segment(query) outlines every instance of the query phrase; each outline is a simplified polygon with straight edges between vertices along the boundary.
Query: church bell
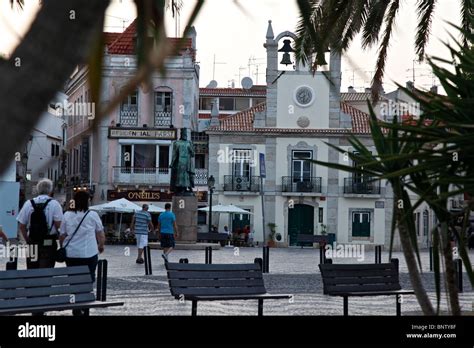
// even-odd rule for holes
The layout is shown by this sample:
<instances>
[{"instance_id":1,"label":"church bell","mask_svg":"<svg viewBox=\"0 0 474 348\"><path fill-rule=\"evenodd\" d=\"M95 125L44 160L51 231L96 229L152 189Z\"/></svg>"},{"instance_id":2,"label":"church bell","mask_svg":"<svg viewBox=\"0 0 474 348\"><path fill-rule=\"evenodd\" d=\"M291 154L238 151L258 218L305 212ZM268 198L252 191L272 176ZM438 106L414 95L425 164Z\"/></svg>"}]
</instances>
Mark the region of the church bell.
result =
<instances>
[{"instance_id":1,"label":"church bell","mask_svg":"<svg viewBox=\"0 0 474 348\"><path fill-rule=\"evenodd\" d=\"M277 51L280 52L284 52L282 60L280 63L280 64L289 65L293 64L291 61L290 55L289 53L294 51L290 43L292 42L289 40L284 40L283 43L283 47Z\"/></svg>"}]
</instances>

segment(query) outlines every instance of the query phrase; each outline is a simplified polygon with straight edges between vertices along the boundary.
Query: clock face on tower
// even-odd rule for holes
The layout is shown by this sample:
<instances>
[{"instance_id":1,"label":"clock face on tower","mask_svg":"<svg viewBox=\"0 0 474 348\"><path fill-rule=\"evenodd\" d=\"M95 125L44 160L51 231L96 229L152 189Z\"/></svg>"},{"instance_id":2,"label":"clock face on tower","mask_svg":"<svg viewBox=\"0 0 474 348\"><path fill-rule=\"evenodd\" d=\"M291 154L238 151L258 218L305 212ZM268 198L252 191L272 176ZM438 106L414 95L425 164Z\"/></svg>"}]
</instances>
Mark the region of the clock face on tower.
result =
<instances>
[{"instance_id":1,"label":"clock face on tower","mask_svg":"<svg viewBox=\"0 0 474 348\"><path fill-rule=\"evenodd\" d=\"M307 86L302 86L297 88L295 92L294 99L297 104L302 107L306 107L311 105L314 100L314 92L312 88Z\"/></svg>"}]
</instances>

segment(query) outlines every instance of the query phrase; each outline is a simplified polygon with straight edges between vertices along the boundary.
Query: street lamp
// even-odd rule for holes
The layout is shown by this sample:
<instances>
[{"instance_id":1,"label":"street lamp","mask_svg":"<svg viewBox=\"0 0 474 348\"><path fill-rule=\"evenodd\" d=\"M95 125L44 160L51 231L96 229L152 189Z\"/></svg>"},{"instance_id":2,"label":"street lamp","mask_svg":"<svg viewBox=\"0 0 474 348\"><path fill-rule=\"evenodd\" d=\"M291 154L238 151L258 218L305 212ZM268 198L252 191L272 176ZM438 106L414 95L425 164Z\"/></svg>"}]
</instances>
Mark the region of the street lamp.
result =
<instances>
[{"instance_id":1,"label":"street lamp","mask_svg":"<svg viewBox=\"0 0 474 348\"><path fill-rule=\"evenodd\" d=\"M207 184L208 184L209 194L209 233L211 233L212 223L212 197L213 191L215 187L214 186L215 182L215 178L211 175L208 179Z\"/></svg>"}]
</instances>

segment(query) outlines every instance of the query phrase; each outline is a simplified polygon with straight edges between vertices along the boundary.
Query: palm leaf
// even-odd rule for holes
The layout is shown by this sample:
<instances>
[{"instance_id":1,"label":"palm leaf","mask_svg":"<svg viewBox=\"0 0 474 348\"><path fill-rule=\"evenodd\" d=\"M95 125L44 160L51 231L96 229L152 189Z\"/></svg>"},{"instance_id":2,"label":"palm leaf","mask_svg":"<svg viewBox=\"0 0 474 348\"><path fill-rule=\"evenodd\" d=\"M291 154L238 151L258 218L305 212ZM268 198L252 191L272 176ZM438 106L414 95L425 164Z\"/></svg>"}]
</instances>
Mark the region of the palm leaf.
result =
<instances>
[{"instance_id":1,"label":"palm leaf","mask_svg":"<svg viewBox=\"0 0 474 348\"><path fill-rule=\"evenodd\" d=\"M424 58L425 52L425 48L430 34L431 24L434 11L437 0L418 0L418 5L417 9L419 20L417 28L415 43L416 54L418 55L418 58L421 62Z\"/></svg>"}]
</instances>

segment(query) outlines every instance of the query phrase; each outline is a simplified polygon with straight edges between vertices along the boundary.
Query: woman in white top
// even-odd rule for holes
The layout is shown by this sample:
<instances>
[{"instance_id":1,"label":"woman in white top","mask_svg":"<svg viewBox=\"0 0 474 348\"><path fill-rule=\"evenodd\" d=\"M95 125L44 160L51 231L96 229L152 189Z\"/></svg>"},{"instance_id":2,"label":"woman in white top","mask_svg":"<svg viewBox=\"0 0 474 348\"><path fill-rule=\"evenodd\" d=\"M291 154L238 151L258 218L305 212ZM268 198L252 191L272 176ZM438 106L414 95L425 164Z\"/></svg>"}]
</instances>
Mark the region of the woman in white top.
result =
<instances>
[{"instance_id":1,"label":"woman in white top","mask_svg":"<svg viewBox=\"0 0 474 348\"><path fill-rule=\"evenodd\" d=\"M70 206L70 210L65 213L62 221L60 233L60 240L61 246L66 245L66 266L75 266L86 265L89 267L93 281L95 281L95 274L98 261L98 254L104 251L105 236L103 226L99 215L93 211L88 211L89 203L89 193L83 192L77 192L74 196L74 205Z\"/></svg>"}]
</instances>

